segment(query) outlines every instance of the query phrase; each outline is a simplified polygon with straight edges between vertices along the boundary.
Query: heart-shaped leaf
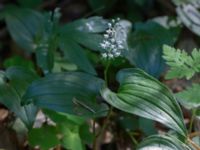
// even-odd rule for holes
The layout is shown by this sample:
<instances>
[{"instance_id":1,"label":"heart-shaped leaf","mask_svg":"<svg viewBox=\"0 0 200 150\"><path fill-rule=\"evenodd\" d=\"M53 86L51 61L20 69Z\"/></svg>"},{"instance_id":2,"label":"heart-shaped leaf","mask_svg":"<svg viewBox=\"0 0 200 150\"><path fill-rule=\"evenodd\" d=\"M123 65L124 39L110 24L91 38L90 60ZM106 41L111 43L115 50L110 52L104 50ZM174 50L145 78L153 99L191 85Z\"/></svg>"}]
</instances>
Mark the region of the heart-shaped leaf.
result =
<instances>
[{"instance_id":1,"label":"heart-shaped leaf","mask_svg":"<svg viewBox=\"0 0 200 150\"><path fill-rule=\"evenodd\" d=\"M122 69L117 75L117 79L120 83L120 87L117 93L113 92L107 88L104 88L101 92L102 97L110 104L115 107L123 111L138 115L143 117L157 121L161 123L174 130L184 137L186 137L186 129L183 121L183 117L180 108L173 95L168 88L158 81L141 70L137 69Z\"/></svg>"}]
</instances>

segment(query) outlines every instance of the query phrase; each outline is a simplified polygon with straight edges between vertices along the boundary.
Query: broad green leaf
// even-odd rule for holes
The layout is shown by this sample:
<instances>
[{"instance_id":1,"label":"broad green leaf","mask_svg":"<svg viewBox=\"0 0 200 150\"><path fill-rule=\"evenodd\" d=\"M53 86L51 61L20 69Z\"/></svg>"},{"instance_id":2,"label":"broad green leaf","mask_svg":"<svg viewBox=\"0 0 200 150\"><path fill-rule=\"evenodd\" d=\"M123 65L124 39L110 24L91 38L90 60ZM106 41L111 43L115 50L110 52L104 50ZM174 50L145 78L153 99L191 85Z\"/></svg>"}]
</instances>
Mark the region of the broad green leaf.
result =
<instances>
[{"instance_id":1,"label":"broad green leaf","mask_svg":"<svg viewBox=\"0 0 200 150\"><path fill-rule=\"evenodd\" d=\"M198 84L193 84L192 86L187 88L187 89L176 94L176 96L181 104L183 104L186 108L190 109L194 108L198 108L200 105L200 85Z\"/></svg>"},{"instance_id":2,"label":"broad green leaf","mask_svg":"<svg viewBox=\"0 0 200 150\"><path fill-rule=\"evenodd\" d=\"M68 39L72 40L77 43L83 46L92 50L100 51L104 50L100 47L100 41L101 43L103 39L102 35L97 34L103 32L108 28L108 21L107 21L100 17L90 17L92 18L85 19L81 19L67 24L62 27L60 31L61 37L63 39Z\"/></svg>"},{"instance_id":3,"label":"broad green leaf","mask_svg":"<svg viewBox=\"0 0 200 150\"><path fill-rule=\"evenodd\" d=\"M74 150L83 149L83 142L87 142L87 143L91 144L91 142L87 140L92 140L92 133L89 132L89 126L86 124L84 119L73 115L66 114L48 110L45 110L44 112L52 121L56 123L58 132L61 134L62 134L63 139L62 137L61 143L65 148Z\"/></svg>"},{"instance_id":4,"label":"broad green leaf","mask_svg":"<svg viewBox=\"0 0 200 150\"><path fill-rule=\"evenodd\" d=\"M62 134L63 132L62 144L66 149L75 150L82 150L84 149L83 146L79 133L79 127L77 126L73 126L73 130L71 130L66 126L63 124L62 126L61 124L60 130Z\"/></svg>"},{"instance_id":5,"label":"broad green leaf","mask_svg":"<svg viewBox=\"0 0 200 150\"><path fill-rule=\"evenodd\" d=\"M141 129L144 133L144 134L149 136L150 135L156 134L157 132L155 125L155 122L152 120L151 120L144 118L140 117L138 120L139 122L139 129Z\"/></svg>"},{"instance_id":6,"label":"broad green leaf","mask_svg":"<svg viewBox=\"0 0 200 150\"><path fill-rule=\"evenodd\" d=\"M71 40L67 39L63 40L61 40L60 44L60 48L64 53L64 57L71 62L77 65L80 69L84 71L92 74L96 74L96 72L91 64L87 58L84 52L84 49L78 45L78 44Z\"/></svg>"},{"instance_id":7,"label":"broad green leaf","mask_svg":"<svg viewBox=\"0 0 200 150\"><path fill-rule=\"evenodd\" d=\"M183 121L183 117L180 108L173 95L168 88L158 81L144 72L138 69L122 69L117 75L117 79L120 83L119 89L117 93L112 92L110 89L106 88L102 89L101 94L105 101L111 105L123 111L134 114L139 116L157 121L176 131L178 133L184 137L186 137L187 132Z\"/></svg>"},{"instance_id":8,"label":"broad green leaf","mask_svg":"<svg viewBox=\"0 0 200 150\"><path fill-rule=\"evenodd\" d=\"M163 71L164 71L165 67L164 61L162 57L162 48L163 44L166 44L173 45L178 35L177 32L173 32L169 29L167 29L156 23L152 21L149 21L145 23L139 23L135 24L135 30L129 37L129 51L128 51L126 56L130 62L132 64L142 69L151 75L155 77L159 77Z\"/></svg>"},{"instance_id":9,"label":"broad green leaf","mask_svg":"<svg viewBox=\"0 0 200 150\"><path fill-rule=\"evenodd\" d=\"M103 36L101 35L88 33L78 32L74 31L72 34L71 38L78 43L83 46L96 51L102 51L102 47L101 49L100 44L103 40Z\"/></svg>"},{"instance_id":10,"label":"broad green leaf","mask_svg":"<svg viewBox=\"0 0 200 150\"><path fill-rule=\"evenodd\" d=\"M44 15L44 19L43 23L44 23L43 27L37 37L36 44L37 46L35 50L36 56L36 61L38 66L42 69L45 74L50 73L51 73L53 68L54 62L54 54L56 51L58 47L59 36L58 23L60 18L60 14L59 9L56 8L53 12L50 12Z\"/></svg>"},{"instance_id":11,"label":"broad green leaf","mask_svg":"<svg viewBox=\"0 0 200 150\"><path fill-rule=\"evenodd\" d=\"M108 109L106 105L101 103L96 103L96 98L101 88L104 83L104 81L100 79L89 74L78 72L66 72L64 73L50 74L43 78L34 82L28 89L24 96L24 100L23 103L27 103L32 102L36 105L43 108L47 108L51 110L72 114L83 116L101 116L106 114Z\"/></svg>"},{"instance_id":12,"label":"broad green leaf","mask_svg":"<svg viewBox=\"0 0 200 150\"><path fill-rule=\"evenodd\" d=\"M28 139L30 146L35 147L35 146L39 146L41 150L49 150L50 148L54 148L56 146L60 144L60 142L57 136L58 133L56 127L52 126L44 125L43 127L39 128L34 128L29 131L28 135Z\"/></svg>"},{"instance_id":13,"label":"broad green leaf","mask_svg":"<svg viewBox=\"0 0 200 150\"><path fill-rule=\"evenodd\" d=\"M5 71L7 72L1 72L0 75L0 102L5 105L8 109L15 113L17 117L18 117L25 123L27 127L31 127L35 119L36 113L37 113L37 109L34 105L30 104L25 106L21 106L22 95L24 94L29 84L34 80L38 78L38 76L34 73L31 71L30 71L27 69L16 67L12 67Z\"/></svg>"},{"instance_id":14,"label":"broad green leaf","mask_svg":"<svg viewBox=\"0 0 200 150\"><path fill-rule=\"evenodd\" d=\"M198 35L199 37L200 35L200 12L199 10L200 6L200 2L197 0L193 0L193 5L191 0L190 1L188 0L188 2L189 2L191 3L181 5L176 8L176 11L180 19L185 26L194 33Z\"/></svg>"},{"instance_id":15,"label":"broad green leaf","mask_svg":"<svg viewBox=\"0 0 200 150\"><path fill-rule=\"evenodd\" d=\"M38 12L30 9L20 8L13 7L11 10L11 8L6 11L5 9L5 18L9 33L11 34L11 36L13 39L19 46L28 51L34 51L34 50L36 46L34 41L38 33L39 31L40 33L43 23L42 24L43 18L43 16Z\"/></svg>"},{"instance_id":16,"label":"broad green leaf","mask_svg":"<svg viewBox=\"0 0 200 150\"><path fill-rule=\"evenodd\" d=\"M153 135L155 136L151 136L147 138L143 141L141 142L137 148L137 150L194 150L187 145L176 138L172 136L166 135Z\"/></svg>"},{"instance_id":17,"label":"broad green leaf","mask_svg":"<svg viewBox=\"0 0 200 150\"><path fill-rule=\"evenodd\" d=\"M85 119L82 118L77 116L64 113L54 111L46 109L43 110L43 111L45 114L46 115L54 122L58 124L62 124L62 123L69 126L72 125L71 127L73 127L72 123L73 124L75 124L81 126L83 123L84 125Z\"/></svg>"},{"instance_id":18,"label":"broad green leaf","mask_svg":"<svg viewBox=\"0 0 200 150\"><path fill-rule=\"evenodd\" d=\"M20 56L16 56L18 55L10 57L3 62L4 67L6 68L14 66L19 66L29 69L34 69L34 65L32 61L30 60L28 60Z\"/></svg>"},{"instance_id":19,"label":"broad green leaf","mask_svg":"<svg viewBox=\"0 0 200 150\"><path fill-rule=\"evenodd\" d=\"M108 21L104 19L101 17L89 17L91 18L84 19L80 19L73 22L67 24L62 27L61 31L65 33L70 32L73 30L73 31L77 31L87 33L97 33L104 32L108 27Z\"/></svg>"},{"instance_id":20,"label":"broad green leaf","mask_svg":"<svg viewBox=\"0 0 200 150\"><path fill-rule=\"evenodd\" d=\"M53 67L54 61L54 56L52 51L51 51L46 47L39 47L41 48L37 48L36 51L36 57L37 63L40 68L42 68L43 71L46 75L46 73L50 73Z\"/></svg>"},{"instance_id":21,"label":"broad green leaf","mask_svg":"<svg viewBox=\"0 0 200 150\"><path fill-rule=\"evenodd\" d=\"M167 64L171 67L169 71L167 73L166 77L167 79L176 78L181 78L186 77L186 79L191 79L189 78L193 77L196 72L200 72L200 51L196 49L193 50L191 54L192 55L188 55L188 53L183 50L181 51L180 49L176 49L172 47L165 45L163 47L163 57L166 61Z\"/></svg>"},{"instance_id":22,"label":"broad green leaf","mask_svg":"<svg viewBox=\"0 0 200 150\"><path fill-rule=\"evenodd\" d=\"M73 63L70 63L70 62L63 58L64 57L59 54L61 53L55 52L54 55L54 63L53 67L54 65L52 72L56 73L55 72L70 71L75 71L79 68L76 67L78 66Z\"/></svg>"}]
</instances>

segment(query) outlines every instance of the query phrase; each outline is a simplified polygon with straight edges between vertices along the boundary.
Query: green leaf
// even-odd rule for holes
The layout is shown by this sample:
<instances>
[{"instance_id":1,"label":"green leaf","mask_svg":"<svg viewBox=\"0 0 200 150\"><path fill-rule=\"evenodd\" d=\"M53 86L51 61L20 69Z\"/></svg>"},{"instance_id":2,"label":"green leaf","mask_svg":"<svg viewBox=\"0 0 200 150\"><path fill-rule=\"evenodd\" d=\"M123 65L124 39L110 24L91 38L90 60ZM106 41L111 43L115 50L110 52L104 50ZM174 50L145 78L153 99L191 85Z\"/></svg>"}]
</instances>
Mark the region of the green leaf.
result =
<instances>
[{"instance_id":1,"label":"green leaf","mask_svg":"<svg viewBox=\"0 0 200 150\"><path fill-rule=\"evenodd\" d=\"M43 108L47 108L55 111L84 116L84 117L88 116L92 117L105 115L108 109L106 105L101 103L96 103L96 98L101 88L104 83L104 81L100 79L89 74L78 72L67 72L63 73L51 74L43 78L34 82L28 89L25 94L23 99L23 103L27 103L32 102L36 105Z\"/></svg>"},{"instance_id":2,"label":"green leaf","mask_svg":"<svg viewBox=\"0 0 200 150\"><path fill-rule=\"evenodd\" d=\"M50 12L44 15L44 23L43 27L37 37L36 44L37 46L35 50L36 56L36 61L38 66L42 69L45 74L50 73L51 73L53 68L54 62L54 54L56 51L58 47L59 35L58 24L60 17L60 13L58 8L57 8L52 12Z\"/></svg>"},{"instance_id":3,"label":"green leaf","mask_svg":"<svg viewBox=\"0 0 200 150\"><path fill-rule=\"evenodd\" d=\"M149 135L147 136L152 135L157 133L155 125L155 122L151 120L145 118L141 118L140 116L139 121L139 128L146 134L144 135Z\"/></svg>"},{"instance_id":4,"label":"green leaf","mask_svg":"<svg viewBox=\"0 0 200 150\"><path fill-rule=\"evenodd\" d=\"M13 112L25 123L27 127L31 127L35 119L36 113L37 113L37 109L34 105L30 104L26 106L21 106L22 95L24 94L29 84L34 80L38 78L38 76L33 72L23 68L17 67L11 67L5 72L1 72L0 75L0 102Z\"/></svg>"},{"instance_id":5,"label":"green leaf","mask_svg":"<svg viewBox=\"0 0 200 150\"><path fill-rule=\"evenodd\" d=\"M83 46L92 50L98 51L102 51L103 50L100 46L100 41L101 43L103 39L102 35L96 34L99 33L104 32L108 27L108 21L105 20L101 17L91 17L87 19L81 19L67 24L62 27L60 31L61 37L63 39L68 39L72 40L78 44L82 45Z\"/></svg>"},{"instance_id":6,"label":"green leaf","mask_svg":"<svg viewBox=\"0 0 200 150\"><path fill-rule=\"evenodd\" d=\"M77 65L80 69L84 71L92 74L96 74L96 71L95 70L89 61L84 52L84 49L79 46L78 44L71 40L67 39L63 40L61 40L60 45L61 50L65 53L64 54L65 58L71 62L72 62Z\"/></svg>"},{"instance_id":7,"label":"green leaf","mask_svg":"<svg viewBox=\"0 0 200 150\"><path fill-rule=\"evenodd\" d=\"M43 71L46 75L46 73L50 73L53 67L54 61L54 56L52 51L48 50L48 48L42 47L41 48L37 48L36 51L36 57L37 63L40 68L42 68Z\"/></svg>"},{"instance_id":8,"label":"green leaf","mask_svg":"<svg viewBox=\"0 0 200 150\"><path fill-rule=\"evenodd\" d=\"M153 149L158 150L156 149L161 150L194 150L187 145L176 138L172 136L166 135L153 135L155 136L151 136L142 141L137 148L137 150L149 150Z\"/></svg>"},{"instance_id":9,"label":"green leaf","mask_svg":"<svg viewBox=\"0 0 200 150\"><path fill-rule=\"evenodd\" d=\"M184 137L186 137L187 132L184 123L182 114L179 106L169 89L161 83L155 79L144 72L138 69L122 69L117 75L117 79L120 83L120 87L117 93L112 92L107 88L102 89L101 94L104 99L110 104L115 107L123 111L137 115L145 118L154 120L159 122L174 130L178 133Z\"/></svg>"},{"instance_id":10,"label":"green leaf","mask_svg":"<svg viewBox=\"0 0 200 150\"><path fill-rule=\"evenodd\" d=\"M100 17L94 16L96 17L92 17L85 19L80 19L73 22L69 23L65 25L61 28L61 33L64 32L64 34L65 34L72 31L77 31L85 33L97 33L104 32L108 27L108 21L107 21L101 17ZM70 36L72 36L71 34Z\"/></svg>"},{"instance_id":11,"label":"green leaf","mask_svg":"<svg viewBox=\"0 0 200 150\"><path fill-rule=\"evenodd\" d=\"M186 77L186 79L190 79L196 72L200 72L200 51L196 49L193 50L191 56L186 53L185 51L181 51L180 49L176 49L172 47L165 45L163 47L163 57L166 61L167 64L171 67L166 76L167 79L176 78L181 78Z\"/></svg>"},{"instance_id":12,"label":"green leaf","mask_svg":"<svg viewBox=\"0 0 200 150\"><path fill-rule=\"evenodd\" d=\"M177 32L173 32L169 29L167 29L158 24L153 21L149 21L145 23L139 23L135 24L135 30L129 37L129 51L127 51L126 57L127 57L131 64L135 65L140 68L142 69L151 75L155 77L159 77L164 70L165 68L164 60L162 58L162 48L163 44L166 44L173 45L178 35Z\"/></svg>"},{"instance_id":13,"label":"green leaf","mask_svg":"<svg viewBox=\"0 0 200 150\"><path fill-rule=\"evenodd\" d=\"M187 89L176 94L176 96L181 104L185 106L185 107L189 109L196 108L200 106L200 85L198 84L193 84L192 86L187 88Z\"/></svg>"},{"instance_id":14,"label":"green leaf","mask_svg":"<svg viewBox=\"0 0 200 150\"><path fill-rule=\"evenodd\" d=\"M11 34L11 36L13 39L19 46L28 51L34 51L36 45L34 39L35 41L36 36L41 29L43 24L42 21L43 21L43 17L39 12L29 9L13 7L11 8L10 8L6 11L5 9L5 18L9 33Z\"/></svg>"},{"instance_id":15,"label":"green leaf","mask_svg":"<svg viewBox=\"0 0 200 150\"><path fill-rule=\"evenodd\" d=\"M74 126L73 130L70 130L67 126L63 125L60 128L62 134L63 132L62 144L66 149L75 150L82 150L84 149L82 143L79 133L79 130L78 126Z\"/></svg>"},{"instance_id":16,"label":"green leaf","mask_svg":"<svg viewBox=\"0 0 200 150\"><path fill-rule=\"evenodd\" d=\"M19 66L29 69L34 69L34 65L32 61L30 60L28 60L20 56L14 56L10 57L3 62L4 67L6 68L14 66Z\"/></svg>"},{"instance_id":17,"label":"green leaf","mask_svg":"<svg viewBox=\"0 0 200 150\"><path fill-rule=\"evenodd\" d=\"M58 138L57 137L57 133L58 135L56 127L52 126L48 126L46 125L40 128L34 128L29 131L28 135L28 139L29 143L32 147L39 146L41 150L49 150L49 149L54 147L60 144L60 142Z\"/></svg>"},{"instance_id":18,"label":"green leaf","mask_svg":"<svg viewBox=\"0 0 200 150\"><path fill-rule=\"evenodd\" d=\"M200 36L200 12L199 10L200 6L200 2L196 0L190 0L186 0L191 3L187 4L185 4L181 5L176 8L176 11L180 19L185 26L194 33L199 36ZM192 5L192 1L195 3L193 4Z\"/></svg>"},{"instance_id":19,"label":"green leaf","mask_svg":"<svg viewBox=\"0 0 200 150\"><path fill-rule=\"evenodd\" d=\"M83 144L82 140L85 141L91 140L91 135L93 134L89 132L89 126L86 124L84 119L73 115L66 114L53 111L49 110L44 110L44 113L52 120L57 124L57 128L59 133L62 134L63 139L62 137L61 143L65 148L74 150L83 149Z\"/></svg>"},{"instance_id":20,"label":"green leaf","mask_svg":"<svg viewBox=\"0 0 200 150\"><path fill-rule=\"evenodd\" d=\"M43 111L45 114L46 115L54 122L58 124L64 124L70 126L71 124L75 124L81 126L85 121L86 120L82 118L77 116L64 113L54 111L46 109L43 110Z\"/></svg>"}]
</instances>

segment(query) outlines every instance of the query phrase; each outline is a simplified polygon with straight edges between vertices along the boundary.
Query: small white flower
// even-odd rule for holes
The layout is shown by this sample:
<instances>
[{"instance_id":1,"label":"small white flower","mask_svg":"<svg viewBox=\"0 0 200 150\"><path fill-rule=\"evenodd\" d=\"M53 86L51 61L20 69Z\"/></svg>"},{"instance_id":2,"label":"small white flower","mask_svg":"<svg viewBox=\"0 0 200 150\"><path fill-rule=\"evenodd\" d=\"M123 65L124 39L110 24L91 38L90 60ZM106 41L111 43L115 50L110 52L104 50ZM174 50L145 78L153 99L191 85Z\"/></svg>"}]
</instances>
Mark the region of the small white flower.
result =
<instances>
[{"instance_id":1,"label":"small white flower","mask_svg":"<svg viewBox=\"0 0 200 150\"><path fill-rule=\"evenodd\" d=\"M106 30L106 34L102 35L104 36L104 39L102 43L100 43L100 45L105 51L106 52L102 53L102 57L107 59L111 58L110 59L115 57L119 57L121 54L121 50L124 49L123 42L122 40L117 39L116 31L117 33L119 32L116 27L121 25L118 23L120 19L118 17L115 21L113 18L109 24L108 22L108 29Z\"/></svg>"},{"instance_id":2,"label":"small white flower","mask_svg":"<svg viewBox=\"0 0 200 150\"><path fill-rule=\"evenodd\" d=\"M111 58L115 57L114 56L113 54L109 53L108 52L108 57Z\"/></svg>"},{"instance_id":3,"label":"small white flower","mask_svg":"<svg viewBox=\"0 0 200 150\"><path fill-rule=\"evenodd\" d=\"M121 45L118 45L119 50L120 49L123 49L124 48L123 45L119 44Z\"/></svg>"},{"instance_id":4,"label":"small white flower","mask_svg":"<svg viewBox=\"0 0 200 150\"><path fill-rule=\"evenodd\" d=\"M108 41L104 41L104 43L106 46L106 47L110 46L111 43Z\"/></svg>"},{"instance_id":5,"label":"small white flower","mask_svg":"<svg viewBox=\"0 0 200 150\"><path fill-rule=\"evenodd\" d=\"M105 58L107 58L107 54L106 53L102 53L102 57Z\"/></svg>"},{"instance_id":6,"label":"small white flower","mask_svg":"<svg viewBox=\"0 0 200 150\"><path fill-rule=\"evenodd\" d=\"M123 42L118 40L117 43L118 44L122 44Z\"/></svg>"},{"instance_id":7,"label":"small white flower","mask_svg":"<svg viewBox=\"0 0 200 150\"><path fill-rule=\"evenodd\" d=\"M113 32L113 30L111 29L109 29L105 31L109 34L112 34Z\"/></svg>"},{"instance_id":8,"label":"small white flower","mask_svg":"<svg viewBox=\"0 0 200 150\"><path fill-rule=\"evenodd\" d=\"M121 55L121 53L120 52L116 52L114 55L116 56L114 57L117 57Z\"/></svg>"},{"instance_id":9,"label":"small white flower","mask_svg":"<svg viewBox=\"0 0 200 150\"><path fill-rule=\"evenodd\" d=\"M113 51L113 53L116 53L117 52L117 48L114 48Z\"/></svg>"},{"instance_id":10,"label":"small white flower","mask_svg":"<svg viewBox=\"0 0 200 150\"><path fill-rule=\"evenodd\" d=\"M114 37L113 39L112 37L111 42L114 43L115 41Z\"/></svg>"},{"instance_id":11,"label":"small white flower","mask_svg":"<svg viewBox=\"0 0 200 150\"><path fill-rule=\"evenodd\" d=\"M115 45L112 45L110 46L112 50L113 49L115 48Z\"/></svg>"},{"instance_id":12,"label":"small white flower","mask_svg":"<svg viewBox=\"0 0 200 150\"><path fill-rule=\"evenodd\" d=\"M100 43L100 45L104 50L106 48L106 44L104 43Z\"/></svg>"},{"instance_id":13,"label":"small white flower","mask_svg":"<svg viewBox=\"0 0 200 150\"><path fill-rule=\"evenodd\" d=\"M110 37L109 36L108 34L104 34L104 36L106 39Z\"/></svg>"}]
</instances>

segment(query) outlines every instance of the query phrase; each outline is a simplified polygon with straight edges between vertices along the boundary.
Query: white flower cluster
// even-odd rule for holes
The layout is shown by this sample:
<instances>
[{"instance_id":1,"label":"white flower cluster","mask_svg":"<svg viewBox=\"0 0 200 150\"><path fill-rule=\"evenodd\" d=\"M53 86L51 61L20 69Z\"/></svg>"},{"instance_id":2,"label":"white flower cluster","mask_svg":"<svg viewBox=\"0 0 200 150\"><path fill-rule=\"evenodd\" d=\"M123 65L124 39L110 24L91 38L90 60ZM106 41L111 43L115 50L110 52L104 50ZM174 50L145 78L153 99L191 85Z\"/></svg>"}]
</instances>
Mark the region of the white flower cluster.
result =
<instances>
[{"instance_id":1,"label":"white flower cluster","mask_svg":"<svg viewBox=\"0 0 200 150\"><path fill-rule=\"evenodd\" d=\"M119 23L120 19L119 18L115 20L113 18L112 20L109 24L108 22L108 29L107 29L105 34L104 35L104 39L102 43L100 43L100 46L106 51L102 53L102 57L105 58L112 58L117 57L121 55L121 50L125 48L124 47L122 44L123 42L121 40L117 40L116 37L116 30L117 26L121 25Z\"/></svg>"}]
</instances>

